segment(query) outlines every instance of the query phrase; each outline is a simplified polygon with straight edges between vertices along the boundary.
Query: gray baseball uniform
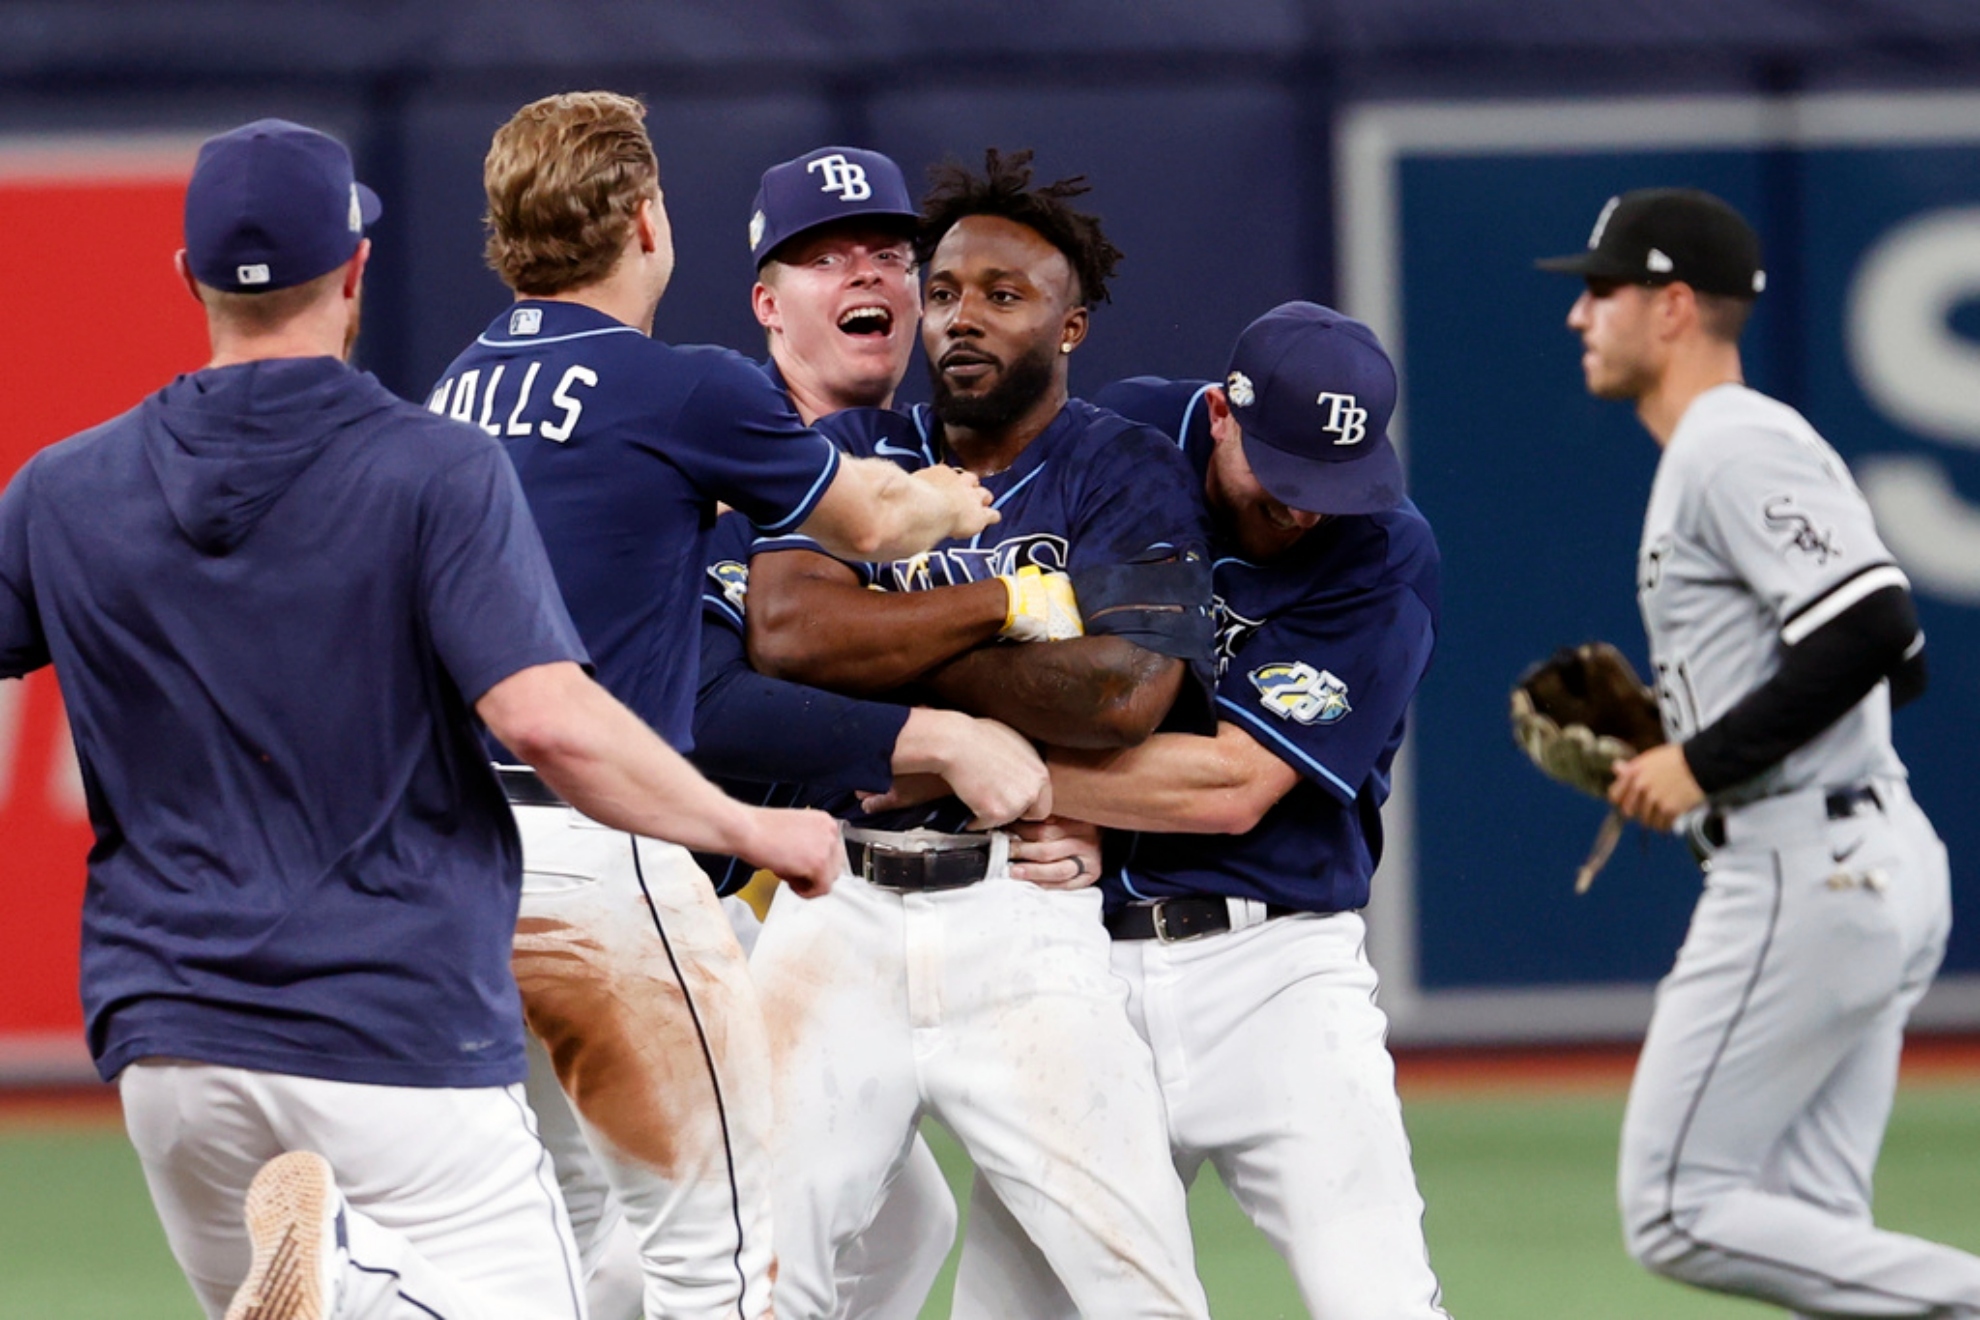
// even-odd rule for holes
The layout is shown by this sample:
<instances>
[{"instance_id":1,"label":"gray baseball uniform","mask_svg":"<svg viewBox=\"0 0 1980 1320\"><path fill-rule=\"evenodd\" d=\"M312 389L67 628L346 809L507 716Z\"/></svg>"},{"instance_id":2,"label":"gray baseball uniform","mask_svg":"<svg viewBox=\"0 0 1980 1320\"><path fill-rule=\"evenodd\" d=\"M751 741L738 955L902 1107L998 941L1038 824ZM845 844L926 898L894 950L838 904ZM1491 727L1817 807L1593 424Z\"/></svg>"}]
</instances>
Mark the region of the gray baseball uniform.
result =
<instances>
[{"instance_id":1,"label":"gray baseball uniform","mask_svg":"<svg viewBox=\"0 0 1980 1320\"><path fill-rule=\"evenodd\" d=\"M1871 1174L1892 1103L1904 1022L1939 966L1951 918L1946 851L1907 791L1905 769L1891 746L1889 687L1881 682L1838 721L1757 776L1716 794L1686 822L1704 861L1706 885L1672 972L1663 980L1625 1115L1619 1192L1630 1251L1651 1268L1695 1284L1763 1297L1806 1313L1887 1316L1980 1314L1980 1257L1873 1227L1870 1215ZM1638 589L1667 734L1681 741L1710 725L1779 669L1783 653L1874 592L1906 585L1842 460L1794 409L1732 383L1699 395L1669 439L1656 476L1641 542Z\"/></svg>"}]
</instances>

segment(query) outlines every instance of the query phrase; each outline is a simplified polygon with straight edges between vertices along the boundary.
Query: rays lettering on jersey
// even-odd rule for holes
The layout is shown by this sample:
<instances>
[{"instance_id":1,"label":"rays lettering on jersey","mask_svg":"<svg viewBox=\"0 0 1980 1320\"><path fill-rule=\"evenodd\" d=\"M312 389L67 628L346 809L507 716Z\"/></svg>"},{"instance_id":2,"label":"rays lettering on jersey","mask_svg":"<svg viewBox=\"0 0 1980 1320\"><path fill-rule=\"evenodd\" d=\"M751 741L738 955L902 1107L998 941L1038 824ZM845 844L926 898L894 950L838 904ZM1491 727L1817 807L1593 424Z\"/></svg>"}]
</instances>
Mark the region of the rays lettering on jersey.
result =
<instances>
[{"instance_id":1,"label":"rays lettering on jersey","mask_svg":"<svg viewBox=\"0 0 1980 1320\"><path fill-rule=\"evenodd\" d=\"M1011 538L990 547L956 546L877 566L875 584L889 590L910 591L975 582L1013 573L1029 564L1047 572L1064 571L1068 558L1068 541L1062 536L1044 532Z\"/></svg>"},{"instance_id":2,"label":"rays lettering on jersey","mask_svg":"<svg viewBox=\"0 0 1980 1320\"><path fill-rule=\"evenodd\" d=\"M1217 678L1221 679L1225 675L1237 653L1264 621L1244 618L1231 610L1223 595L1212 595L1212 615L1215 632L1214 648Z\"/></svg>"},{"instance_id":3,"label":"rays lettering on jersey","mask_svg":"<svg viewBox=\"0 0 1980 1320\"><path fill-rule=\"evenodd\" d=\"M1302 661L1272 663L1250 672L1250 679L1261 694L1261 703L1271 713L1301 724L1333 724L1352 712L1346 684L1329 671L1316 669Z\"/></svg>"},{"instance_id":4,"label":"rays lettering on jersey","mask_svg":"<svg viewBox=\"0 0 1980 1320\"><path fill-rule=\"evenodd\" d=\"M584 405L576 390L596 388L600 380L596 372L580 364L570 365L547 395L547 407L536 391L541 362L529 362L518 383L512 382L513 402L503 387L509 364L494 365L484 382L479 368L440 381L426 405L431 412L476 425L495 438L537 435L560 444L568 440L577 427Z\"/></svg>"}]
</instances>

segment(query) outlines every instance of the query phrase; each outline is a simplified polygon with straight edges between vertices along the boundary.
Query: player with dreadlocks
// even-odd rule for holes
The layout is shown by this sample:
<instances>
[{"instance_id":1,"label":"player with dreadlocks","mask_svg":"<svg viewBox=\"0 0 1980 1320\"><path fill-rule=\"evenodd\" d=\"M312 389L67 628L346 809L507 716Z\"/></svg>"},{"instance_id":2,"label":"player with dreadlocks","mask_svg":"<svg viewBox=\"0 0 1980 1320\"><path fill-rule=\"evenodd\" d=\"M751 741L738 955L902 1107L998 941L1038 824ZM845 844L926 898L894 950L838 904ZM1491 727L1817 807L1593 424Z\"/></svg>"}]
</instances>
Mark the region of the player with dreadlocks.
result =
<instances>
[{"instance_id":1,"label":"player with dreadlocks","mask_svg":"<svg viewBox=\"0 0 1980 1320\"><path fill-rule=\"evenodd\" d=\"M1053 830L1040 842L977 828L955 798L897 781L889 813L856 816L848 830L849 873L822 900L775 902L751 962L777 1048L779 1313L837 1315L832 1260L867 1223L924 1112L949 1126L1085 1315L1203 1316L1206 1302L1192 1270L1183 1192L1170 1162L1151 1056L1126 1017L1124 986L1110 973L1091 843ZM753 660L774 675L857 694L901 693L997 719L1046 744L1120 748L1146 739L1179 702L1196 708L1210 658L1207 524L1187 462L1162 434L1068 397L1067 366L1118 258L1095 217L1071 209L1082 180L1032 186L1029 153L987 154L985 174L944 167L923 207L924 344L935 402L911 413L849 411L825 423L853 452L909 456L910 465L951 463L977 474L1002 514L994 533L868 570L844 565L794 537L759 541L752 560L747 618ZM1040 641L999 640L1026 590L1057 573L1061 626Z\"/></svg>"}]
</instances>

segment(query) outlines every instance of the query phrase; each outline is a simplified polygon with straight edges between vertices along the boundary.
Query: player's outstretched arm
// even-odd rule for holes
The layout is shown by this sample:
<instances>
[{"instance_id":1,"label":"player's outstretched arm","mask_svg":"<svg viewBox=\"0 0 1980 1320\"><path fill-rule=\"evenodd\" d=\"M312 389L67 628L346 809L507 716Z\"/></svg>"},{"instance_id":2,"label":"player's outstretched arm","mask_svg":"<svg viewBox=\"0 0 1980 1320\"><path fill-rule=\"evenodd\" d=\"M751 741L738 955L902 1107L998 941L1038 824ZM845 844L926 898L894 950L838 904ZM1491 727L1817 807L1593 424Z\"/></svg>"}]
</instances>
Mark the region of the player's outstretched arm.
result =
<instances>
[{"instance_id":1,"label":"player's outstretched arm","mask_svg":"<svg viewBox=\"0 0 1980 1320\"><path fill-rule=\"evenodd\" d=\"M1017 819L1041 820L1052 813L1051 780L1033 745L1007 725L953 711L919 707L913 711L896 744L893 767L898 775L936 775L974 812L971 828L984 829L1005 825Z\"/></svg>"},{"instance_id":2,"label":"player's outstretched arm","mask_svg":"<svg viewBox=\"0 0 1980 1320\"><path fill-rule=\"evenodd\" d=\"M1110 828L1185 833L1243 834L1256 827L1267 811L1297 784L1299 776L1290 764L1266 749L1237 724L1222 722L1213 737L1160 732L1134 747L1111 752L1054 751L1050 758L1056 812Z\"/></svg>"},{"instance_id":3,"label":"player's outstretched arm","mask_svg":"<svg viewBox=\"0 0 1980 1320\"><path fill-rule=\"evenodd\" d=\"M977 648L931 670L922 682L950 705L1002 722L1035 739L1062 748L1114 748L1132 746L1150 737L1180 694L1188 670L1183 661L1151 651L1117 636L1090 635L1063 641Z\"/></svg>"},{"instance_id":4,"label":"player's outstretched arm","mask_svg":"<svg viewBox=\"0 0 1980 1320\"><path fill-rule=\"evenodd\" d=\"M938 786L937 797L953 790L975 813L980 828L991 828L1021 817L1041 817L1049 812L1049 777L1037 753L1027 741L1007 727L958 712L860 699L766 676L751 669L742 655L740 638L722 622L704 622L702 653L703 680L695 710L695 764L714 773L761 782L796 781L814 788L871 790L924 777Z\"/></svg>"},{"instance_id":5,"label":"player's outstretched arm","mask_svg":"<svg viewBox=\"0 0 1980 1320\"><path fill-rule=\"evenodd\" d=\"M496 684L475 703L478 714L501 742L537 770L547 784L574 807L601 824L703 851L731 854L781 875L802 894L823 893L843 869L844 856L837 822L823 812L756 808L731 800L573 662L560 662L526 668Z\"/></svg>"},{"instance_id":6,"label":"player's outstretched arm","mask_svg":"<svg viewBox=\"0 0 1980 1320\"><path fill-rule=\"evenodd\" d=\"M910 474L884 458L843 458L831 483L808 519L797 529L833 554L861 561L883 561L913 556L949 538L967 539L1000 519L990 506L991 494L980 486L974 476L958 468L932 466Z\"/></svg>"},{"instance_id":7,"label":"player's outstretched arm","mask_svg":"<svg viewBox=\"0 0 1980 1320\"><path fill-rule=\"evenodd\" d=\"M997 636L1008 618L1009 592L999 579L920 591L882 592L865 589L852 569L826 555L803 549L781 549L752 557L746 626L750 662L766 675L853 695L868 696L889 692L916 680L936 665Z\"/></svg>"}]
</instances>

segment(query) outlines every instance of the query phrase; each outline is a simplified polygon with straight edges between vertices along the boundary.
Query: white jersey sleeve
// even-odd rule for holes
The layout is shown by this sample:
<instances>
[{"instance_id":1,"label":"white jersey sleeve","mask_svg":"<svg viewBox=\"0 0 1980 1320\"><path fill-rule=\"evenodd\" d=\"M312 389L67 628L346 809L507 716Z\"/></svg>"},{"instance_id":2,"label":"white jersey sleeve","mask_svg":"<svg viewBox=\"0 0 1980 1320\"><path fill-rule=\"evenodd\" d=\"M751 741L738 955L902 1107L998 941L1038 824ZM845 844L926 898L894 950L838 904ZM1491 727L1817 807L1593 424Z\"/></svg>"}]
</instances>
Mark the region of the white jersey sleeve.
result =
<instances>
[{"instance_id":1,"label":"white jersey sleeve","mask_svg":"<svg viewBox=\"0 0 1980 1320\"><path fill-rule=\"evenodd\" d=\"M1775 673L1786 650L1852 605L1882 587L1908 585L1875 527L1870 508L1841 459L1797 411L1742 386L1726 384L1694 400L1665 447L1651 495L1639 554L1638 597L1652 653L1653 676L1668 737L1682 742L1709 725ZM1845 717L1736 793L1743 799L1819 783L1838 787L1904 771L1889 743L1888 692L1881 684Z\"/></svg>"},{"instance_id":2,"label":"white jersey sleeve","mask_svg":"<svg viewBox=\"0 0 1980 1320\"><path fill-rule=\"evenodd\" d=\"M1698 534L1742 579L1779 630L1784 643L1791 646L1870 593L1887 586L1909 586L1878 533L1868 505L1840 457L1795 411L1748 391L1711 434L1711 452L1696 488L1699 499Z\"/></svg>"}]
</instances>

